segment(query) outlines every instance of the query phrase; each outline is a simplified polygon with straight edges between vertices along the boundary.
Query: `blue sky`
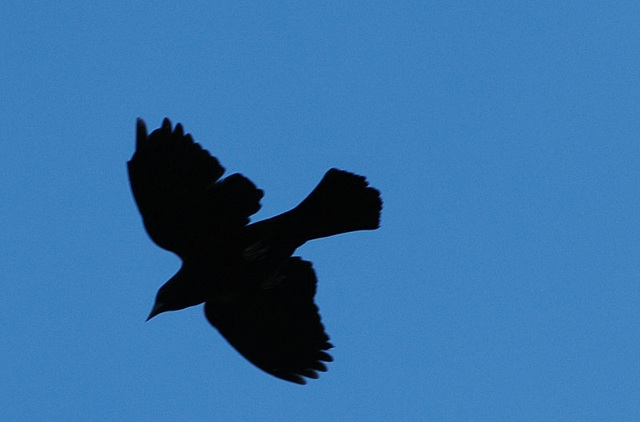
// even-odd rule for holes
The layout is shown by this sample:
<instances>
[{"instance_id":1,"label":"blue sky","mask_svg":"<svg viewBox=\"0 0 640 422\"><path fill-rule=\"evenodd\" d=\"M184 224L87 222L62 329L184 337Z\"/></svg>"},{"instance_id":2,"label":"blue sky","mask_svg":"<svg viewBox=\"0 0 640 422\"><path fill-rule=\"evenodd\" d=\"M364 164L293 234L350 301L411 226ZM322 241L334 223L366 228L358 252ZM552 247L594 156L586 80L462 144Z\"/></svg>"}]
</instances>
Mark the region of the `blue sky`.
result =
<instances>
[{"instance_id":1,"label":"blue sky","mask_svg":"<svg viewBox=\"0 0 640 422\"><path fill-rule=\"evenodd\" d=\"M640 226L638 218L640 171L640 7L635 1L497 2L333 2L32 2L0 4L0 125L3 135L0 163L0 263L3 273L0 313L0 408L6 420L283 420L568 421L637 420L640 415ZM303 387L276 380L249 364L207 323L199 307L163 315L144 323L158 289L179 267L179 259L155 246L145 233L129 189L125 165L134 149L135 118L143 117L152 130L167 116L183 126L231 172L241 172L266 191L257 220L294 207L332 166L366 175L385 200L380 230L350 234L306 244L297 254L313 262L319 281L317 303L335 347L330 371Z\"/></svg>"}]
</instances>

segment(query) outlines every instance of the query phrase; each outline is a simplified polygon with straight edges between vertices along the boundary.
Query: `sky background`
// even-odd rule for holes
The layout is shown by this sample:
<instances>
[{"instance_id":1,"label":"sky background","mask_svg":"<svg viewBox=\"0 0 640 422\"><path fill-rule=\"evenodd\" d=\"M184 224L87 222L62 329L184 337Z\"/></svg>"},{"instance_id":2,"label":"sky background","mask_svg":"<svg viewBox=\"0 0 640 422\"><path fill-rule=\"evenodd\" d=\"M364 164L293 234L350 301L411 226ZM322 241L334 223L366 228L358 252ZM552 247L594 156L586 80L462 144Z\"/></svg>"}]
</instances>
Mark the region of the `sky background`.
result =
<instances>
[{"instance_id":1,"label":"sky background","mask_svg":"<svg viewBox=\"0 0 640 422\"><path fill-rule=\"evenodd\" d=\"M640 419L640 188L640 6L637 1L514 1L130 2L1 2L0 7L0 231L0 322L0 412L5 420L96 421L256 420L305 421L628 421ZM158 288L179 269L179 259L154 245L146 234L129 189L125 164L134 150L135 118L142 117L151 131L167 116L180 123L232 173L241 172L266 191L257 220L288 210L306 196L331 166L364 174L384 199L381 229L311 242L297 252L314 263L319 282L316 300L335 348L329 371L303 387L268 376L243 359L205 320L201 307L165 314L145 323Z\"/></svg>"}]
</instances>

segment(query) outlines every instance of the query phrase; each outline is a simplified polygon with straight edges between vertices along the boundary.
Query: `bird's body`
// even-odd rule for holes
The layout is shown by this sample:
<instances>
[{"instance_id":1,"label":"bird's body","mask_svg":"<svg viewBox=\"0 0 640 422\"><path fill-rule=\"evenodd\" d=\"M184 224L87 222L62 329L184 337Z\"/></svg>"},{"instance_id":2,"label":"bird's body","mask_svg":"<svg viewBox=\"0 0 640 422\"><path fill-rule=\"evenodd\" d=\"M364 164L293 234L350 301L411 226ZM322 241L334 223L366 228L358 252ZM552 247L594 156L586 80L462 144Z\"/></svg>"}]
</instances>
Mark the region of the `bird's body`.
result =
<instances>
[{"instance_id":1,"label":"bird's body","mask_svg":"<svg viewBox=\"0 0 640 422\"><path fill-rule=\"evenodd\" d=\"M258 211L263 193L241 174L233 174L219 181L224 171L216 159L184 133L179 123L173 131L169 120L165 119L162 126L148 136L143 122L138 120L136 152L128 164L131 187L148 233L155 243L181 257L183 262L181 270L159 289L150 318L160 313L205 303L205 316L239 352L258 367L279 378L303 384L304 377L317 378L317 371L326 371L324 363L332 360L326 351L332 347L321 323L317 308L313 301L317 279L310 263L292 255L299 246L310 240L356 230L370 230L378 227L381 202L378 191L368 186L364 177L334 169L330 170L310 195L294 209L269 219L248 225L249 217Z\"/></svg>"}]
</instances>

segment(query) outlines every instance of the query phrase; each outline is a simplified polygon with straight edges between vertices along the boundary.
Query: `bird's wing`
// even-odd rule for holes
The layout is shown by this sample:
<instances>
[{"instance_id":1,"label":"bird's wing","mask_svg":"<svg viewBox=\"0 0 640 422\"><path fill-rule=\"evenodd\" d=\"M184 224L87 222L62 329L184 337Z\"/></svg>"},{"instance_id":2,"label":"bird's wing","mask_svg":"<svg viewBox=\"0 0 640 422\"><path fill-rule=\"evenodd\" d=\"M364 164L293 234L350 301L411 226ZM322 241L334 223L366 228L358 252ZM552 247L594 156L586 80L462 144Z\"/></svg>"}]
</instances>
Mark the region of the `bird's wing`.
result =
<instances>
[{"instance_id":1,"label":"bird's wing","mask_svg":"<svg viewBox=\"0 0 640 422\"><path fill-rule=\"evenodd\" d=\"M303 377L318 378L317 371L327 371L324 362L332 362L332 358L327 352L332 346L321 322L317 307L312 300L315 294L317 281L310 262L304 261L296 256L287 260L275 276L263 283L260 293L239 301L224 301L209 302L205 303L205 314L210 323L215 326L231 345L247 359L261 369L279 378L301 384L306 384Z\"/></svg>"},{"instance_id":2,"label":"bird's wing","mask_svg":"<svg viewBox=\"0 0 640 422\"><path fill-rule=\"evenodd\" d=\"M169 119L164 119L162 126L147 136L146 125L138 118L137 125L136 150L128 165L131 188L148 233L156 244L181 256L202 248L226 232L240 229L249 222L249 217L259 209L262 191L256 188L253 183L241 175L235 174L218 182L224 171L217 159L195 142L189 134L185 135L181 124L177 124L173 131Z\"/></svg>"}]
</instances>

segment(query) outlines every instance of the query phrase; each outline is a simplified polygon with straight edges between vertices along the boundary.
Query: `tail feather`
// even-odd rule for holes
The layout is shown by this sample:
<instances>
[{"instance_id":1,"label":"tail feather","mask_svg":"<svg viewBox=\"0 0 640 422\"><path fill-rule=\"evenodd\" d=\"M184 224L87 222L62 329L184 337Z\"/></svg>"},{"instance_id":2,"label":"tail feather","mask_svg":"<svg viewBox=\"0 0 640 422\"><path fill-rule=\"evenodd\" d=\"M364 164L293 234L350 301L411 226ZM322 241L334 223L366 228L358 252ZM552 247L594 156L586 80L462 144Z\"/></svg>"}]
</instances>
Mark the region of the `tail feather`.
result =
<instances>
[{"instance_id":1,"label":"tail feather","mask_svg":"<svg viewBox=\"0 0 640 422\"><path fill-rule=\"evenodd\" d=\"M260 262L259 271L265 272L265 263L273 264L274 270L281 265L282 260L291 256L295 250L306 242L315 239L358 230L373 230L379 227L382 204L379 191L369 186L365 178L351 173L335 169L330 169L315 189L295 208L277 216L251 224L244 229L240 240L247 262Z\"/></svg>"},{"instance_id":2,"label":"tail feather","mask_svg":"<svg viewBox=\"0 0 640 422\"><path fill-rule=\"evenodd\" d=\"M315 239L358 230L371 230L379 228L382 203L379 191L369 186L364 177L334 168L328 171L315 189L293 211L303 222L305 240Z\"/></svg>"}]
</instances>

